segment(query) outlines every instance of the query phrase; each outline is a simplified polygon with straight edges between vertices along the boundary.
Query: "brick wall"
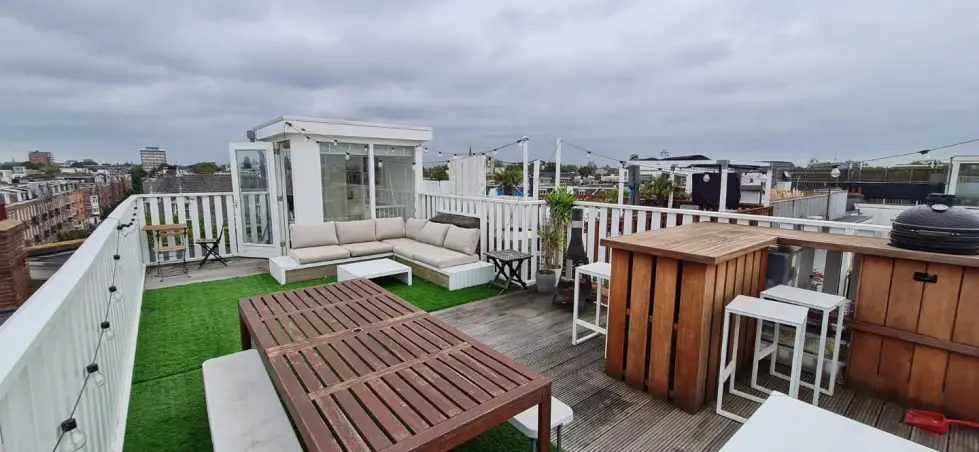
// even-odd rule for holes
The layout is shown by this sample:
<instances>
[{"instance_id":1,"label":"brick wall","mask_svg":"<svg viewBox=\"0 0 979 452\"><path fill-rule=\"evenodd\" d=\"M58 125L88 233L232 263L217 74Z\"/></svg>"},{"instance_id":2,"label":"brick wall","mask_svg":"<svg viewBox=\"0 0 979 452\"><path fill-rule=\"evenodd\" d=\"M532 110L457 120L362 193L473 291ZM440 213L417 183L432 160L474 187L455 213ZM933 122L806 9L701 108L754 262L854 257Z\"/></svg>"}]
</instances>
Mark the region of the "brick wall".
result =
<instances>
[{"instance_id":1,"label":"brick wall","mask_svg":"<svg viewBox=\"0 0 979 452\"><path fill-rule=\"evenodd\" d=\"M16 220L5 220L0 222L0 309L9 308L17 308L25 302L31 293L30 277L27 259L27 253L24 241L24 223Z\"/></svg>"}]
</instances>

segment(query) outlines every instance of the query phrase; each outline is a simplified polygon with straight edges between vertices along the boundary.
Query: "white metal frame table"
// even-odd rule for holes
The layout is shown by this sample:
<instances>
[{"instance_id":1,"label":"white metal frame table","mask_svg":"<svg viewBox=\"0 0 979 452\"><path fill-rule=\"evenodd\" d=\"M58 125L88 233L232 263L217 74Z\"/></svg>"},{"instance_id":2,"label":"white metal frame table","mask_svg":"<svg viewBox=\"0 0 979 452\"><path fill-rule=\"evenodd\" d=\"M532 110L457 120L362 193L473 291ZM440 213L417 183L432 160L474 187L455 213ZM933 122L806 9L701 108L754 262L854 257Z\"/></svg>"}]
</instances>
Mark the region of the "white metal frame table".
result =
<instances>
[{"instance_id":1,"label":"white metal frame table","mask_svg":"<svg viewBox=\"0 0 979 452\"><path fill-rule=\"evenodd\" d=\"M839 354L843 322L843 309L847 302L846 298L842 296L812 291L784 285L780 285L761 292L761 298L805 307L809 309L821 311L822 319L816 363L816 368L814 384L806 382L801 382L802 386L813 389L813 396L812 403L817 406L820 393L833 396L839 364ZM830 314L835 309L837 314L835 338L828 390L822 387L822 381L825 352ZM770 364L770 375L789 380L789 376L780 373L775 370L775 358L777 354L779 345L778 337L780 326L776 321L773 333L773 343L776 349ZM806 328L802 330L804 337Z\"/></svg>"},{"instance_id":2,"label":"white metal frame table","mask_svg":"<svg viewBox=\"0 0 979 452\"><path fill-rule=\"evenodd\" d=\"M743 295L739 295L725 307L724 313L716 408L716 414L744 423L747 419L723 409L724 383L729 380L729 393L760 403L765 403L763 398L735 389L736 366L738 359L738 348L736 343L732 348L731 362L727 363L727 354L730 332L730 316L735 316L734 338L740 337L741 317L757 318L752 360L751 387L771 394L773 392L757 384L757 378L759 361L765 357L774 353L776 349L774 345L761 349L761 337L763 320L793 326L797 329L789 385L789 397L797 398L801 379L802 357L805 324L808 313L808 308Z\"/></svg>"},{"instance_id":3,"label":"white metal frame table","mask_svg":"<svg viewBox=\"0 0 979 452\"><path fill-rule=\"evenodd\" d=\"M362 278L373 279L385 276L393 276L408 285L412 285L412 274L411 267L394 261L390 259L373 260L341 265L337 266L337 281L343 281Z\"/></svg>"},{"instance_id":4,"label":"white metal frame table","mask_svg":"<svg viewBox=\"0 0 979 452\"><path fill-rule=\"evenodd\" d=\"M932 449L825 410L794 399L774 391L768 398L720 450L721 452L822 452L829 450L836 452L867 452L876 451L899 452L924 452Z\"/></svg>"},{"instance_id":5,"label":"white metal frame table","mask_svg":"<svg viewBox=\"0 0 979 452\"><path fill-rule=\"evenodd\" d=\"M602 291L603 285L602 281L609 281L611 273L611 264L602 262L597 262L574 268L574 279L573 317L572 326L572 345L576 345L593 338L600 334L607 335L607 329L601 326L601 307L609 308L607 298L604 305L602 302ZM597 285L595 307L595 322L591 323L578 318L578 310L580 293L579 290L579 282L582 275L590 276L597 279L598 283ZM577 328L580 326L593 332L580 338L577 337Z\"/></svg>"}]
</instances>

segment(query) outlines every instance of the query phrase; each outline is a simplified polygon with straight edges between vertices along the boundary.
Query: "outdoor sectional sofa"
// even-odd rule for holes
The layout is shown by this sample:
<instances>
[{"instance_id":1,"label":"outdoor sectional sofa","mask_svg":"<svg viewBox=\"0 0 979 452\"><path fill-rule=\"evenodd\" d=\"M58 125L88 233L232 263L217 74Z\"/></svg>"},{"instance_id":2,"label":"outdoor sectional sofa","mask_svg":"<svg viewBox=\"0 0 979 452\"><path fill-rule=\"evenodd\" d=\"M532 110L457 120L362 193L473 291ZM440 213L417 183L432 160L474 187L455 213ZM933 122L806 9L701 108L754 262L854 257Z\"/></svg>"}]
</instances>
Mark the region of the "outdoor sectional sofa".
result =
<instances>
[{"instance_id":1,"label":"outdoor sectional sofa","mask_svg":"<svg viewBox=\"0 0 979 452\"><path fill-rule=\"evenodd\" d=\"M478 254L480 230L463 228L450 224L411 218L406 221L399 217L354 221L332 221L315 224L290 226L291 245L287 255L270 259L270 273L281 284L336 275L338 265L355 262L386 258L391 258L412 268L412 274L451 290L488 283L494 275L492 264L481 261Z\"/></svg>"}]
</instances>

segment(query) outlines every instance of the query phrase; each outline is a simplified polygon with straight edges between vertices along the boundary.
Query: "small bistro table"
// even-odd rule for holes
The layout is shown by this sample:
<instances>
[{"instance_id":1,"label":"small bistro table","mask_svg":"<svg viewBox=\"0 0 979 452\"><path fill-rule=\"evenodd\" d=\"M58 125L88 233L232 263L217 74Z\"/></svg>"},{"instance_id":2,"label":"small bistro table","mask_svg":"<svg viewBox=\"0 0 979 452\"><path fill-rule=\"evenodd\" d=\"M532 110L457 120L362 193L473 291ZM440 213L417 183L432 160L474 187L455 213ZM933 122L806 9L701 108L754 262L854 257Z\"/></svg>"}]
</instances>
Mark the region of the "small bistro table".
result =
<instances>
[{"instance_id":1,"label":"small bistro table","mask_svg":"<svg viewBox=\"0 0 979 452\"><path fill-rule=\"evenodd\" d=\"M506 291L513 280L520 284L522 288L527 289L526 284L519 275L524 261L530 260L532 256L531 254L510 249L501 249L503 250L489 251L484 255L493 262L497 270L497 272L491 283L496 281L502 274L505 279L501 293Z\"/></svg>"},{"instance_id":2,"label":"small bistro table","mask_svg":"<svg viewBox=\"0 0 979 452\"><path fill-rule=\"evenodd\" d=\"M242 348L251 348L252 339L287 410L309 451L366 450L406 451L448 450L502 423L529 408L539 406L539 451L550 451L551 381L404 301L369 280L360 279L239 299Z\"/></svg>"}]
</instances>

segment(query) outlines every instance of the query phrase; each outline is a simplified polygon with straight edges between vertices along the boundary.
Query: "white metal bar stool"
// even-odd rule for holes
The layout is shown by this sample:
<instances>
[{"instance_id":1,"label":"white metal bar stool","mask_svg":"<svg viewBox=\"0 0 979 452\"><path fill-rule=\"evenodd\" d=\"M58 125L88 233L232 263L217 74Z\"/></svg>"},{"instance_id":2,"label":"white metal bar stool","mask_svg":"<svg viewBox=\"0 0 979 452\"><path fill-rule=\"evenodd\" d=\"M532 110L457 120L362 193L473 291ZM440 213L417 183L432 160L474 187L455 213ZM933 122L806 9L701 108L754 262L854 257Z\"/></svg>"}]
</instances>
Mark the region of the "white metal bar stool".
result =
<instances>
[{"instance_id":1,"label":"white metal bar stool","mask_svg":"<svg viewBox=\"0 0 979 452\"><path fill-rule=\"evenodd\" d=\"M833 396L839 364L839 351L841 347L841 336L843 327L844 307L848 301L845 297L802 289L785 285L780 285L761 292L761 298L795 305L821 311L822 318L816 364L814 385L807 382L801 382L802 386L813 389L813 405L817 406L820 393ZM824 389L821 384L823 371L830 313L837 309L835 336L828 388ZM773 334L773 342L776 349L769 370L772 375L789 380L789 376L775 371L775 360L778 350L778 336L780 328L780 324L776 322ZM805 335L805 327L802 334Z\"/></svg>"},{"instance_id":2,"label":"white metal bar stool","mask_svg":"<svg viewBox=\"0 0 979 452\"><path fill-rule=\"evenodd\" d=\"M600 334L605 335L607 331L605 327L601 326L601 308L608 308L608 299L603 304L602 295L602 282L610 280L611 270L611 264L602 262L597 262L575 268L574 283L573 313L572 332L572 345L576 345L595 337ZM595 307L595 322L591 323L578 318L579 294L579 280L582 275L592 276L598 280ZM578 339L577 330L579 326L592 331L592 332Z\"/></svg>"},{"instance_id":3,"label":"white metal bar stool","mask_svg":"<svg viewBox=\"0 0 979 452\"><path fill-rule=\"evenodd\" d=\"M741 317L758 318L753 349L751 387L770 393L770 391L757 385L757 376L759 361L765 357L774 353L777 348L773 345L761 350L761 336L763 320L796 327L796 334L788 395L797 399L800 384L805 325L808 309L803 307L741 295L739 295L725 307L721 348L721 354L716 407L716 413L744 424L746 419L733 413L723 410L724 382L730 380L729 389L730 393L763 404L765 399L735 389L736 367L738 356L738 348L736 343L732 348L731 362L727 364L727 353L731 315L735 317L734 338L739 337Z\"/></svg>"}]
</instances>

